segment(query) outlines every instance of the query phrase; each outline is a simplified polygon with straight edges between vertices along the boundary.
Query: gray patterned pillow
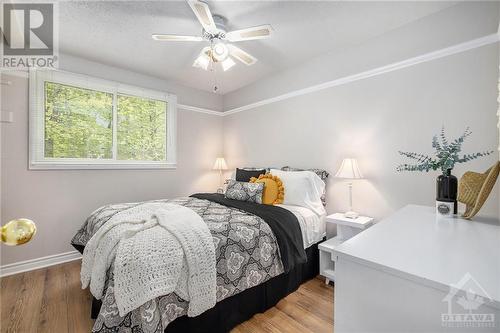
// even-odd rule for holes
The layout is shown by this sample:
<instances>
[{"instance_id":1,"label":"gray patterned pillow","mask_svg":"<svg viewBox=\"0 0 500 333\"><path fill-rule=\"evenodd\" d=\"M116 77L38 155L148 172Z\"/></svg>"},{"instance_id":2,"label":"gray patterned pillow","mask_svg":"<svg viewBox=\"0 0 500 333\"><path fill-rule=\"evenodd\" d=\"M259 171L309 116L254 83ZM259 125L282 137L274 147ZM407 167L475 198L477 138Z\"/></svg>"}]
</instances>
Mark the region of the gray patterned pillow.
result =
<instances>
[{"instance_id":1,"label":"gray patterned pillow","mask_svg":"<svg viewBox=\"0 0 500 333\"><path fill-rule=\"evenodd\" d=\"M329 174L326 170L320 169L311 168L313 169L306 169L294 168L287 166L285 166L280 169L283 171L311 171L315 173L326 183L327 177L328 179Z\"/></svg>"},{"instance_id":2,"label":"gray patterned pillow","mask_svg":"<svg viewBox=\"0 0 500 333\"><path fill-rule=\"evenodd\" d=\"M312 168L314 169L306 169L294 168L287 166L285 166L280 169L283 171L311 171L315 173L326 183L329 173L325 170ZM326 207L326 186L325 188L325 192L321 195L321 200L324 206Z\"/></svg>"},{"instance_id":3,"label":"gray patterned pillow","mask_svg":"<svg viewBox=\"0 0 500 333\"><path fill-rule=\"evenodd\" d=\"M266 173L269 173L271 169L278 169L275 167L244 167L240 169L251 171L259 170L264 169L266 170Z\"/></svg>"},{"instance_id":4,"label":"gray patterned pillow","mask_svg":"<svg viewBox=\"0 0 500 333\"><path fill-rule=\"evenodd\" d=\"M225 197L229 199L252 202L262 204L262 199L264 187L264 183L257 183L241 182L234 180L230 180L227 186Z\"/></svg>"}]
</instances>

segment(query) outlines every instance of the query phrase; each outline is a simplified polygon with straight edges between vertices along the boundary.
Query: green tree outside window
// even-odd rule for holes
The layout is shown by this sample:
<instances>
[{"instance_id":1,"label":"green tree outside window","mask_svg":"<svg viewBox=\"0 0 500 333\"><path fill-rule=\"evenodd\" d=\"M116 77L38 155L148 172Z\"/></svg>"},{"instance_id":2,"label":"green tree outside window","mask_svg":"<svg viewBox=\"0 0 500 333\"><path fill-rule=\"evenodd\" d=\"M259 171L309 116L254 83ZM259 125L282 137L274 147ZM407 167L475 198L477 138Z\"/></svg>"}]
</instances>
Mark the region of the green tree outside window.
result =
<instances>
[{"instance_id":1,"label":"green tree outside window","mask_svg":"<svg viewBox=\"0 0 500 333\"><path fill-rule=\"evenodd\" d=\"M166 161L167 102L163 101L127 95L104 92L51 82L45 82L45 131L44 150L46 158L106 159L110 159L138 161ZM117 129L113 128L113 98L116 98L116 119ZM116 156L113 156L113 129L116 134Z\"/></svg>"}]
</instances>

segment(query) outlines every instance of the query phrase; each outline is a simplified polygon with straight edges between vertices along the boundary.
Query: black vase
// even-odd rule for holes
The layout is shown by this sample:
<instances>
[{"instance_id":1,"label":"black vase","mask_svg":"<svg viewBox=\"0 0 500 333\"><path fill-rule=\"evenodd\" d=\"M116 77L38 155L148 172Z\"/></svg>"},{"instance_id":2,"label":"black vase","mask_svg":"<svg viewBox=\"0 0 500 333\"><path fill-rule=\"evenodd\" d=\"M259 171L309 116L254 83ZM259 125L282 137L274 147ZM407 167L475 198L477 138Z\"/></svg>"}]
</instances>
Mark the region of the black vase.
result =
<instances>
[{"instance_id":1,"label":"black vase","mask_svg":"<svg viewBox=\"0 0 500 333\"><path fill-rule=\"evenodd\" d=\"M457 196L458 182L457 178L453 175L451 175L451 169L448 169L445 174L438 176L436 180L436 200L446 202L454 202L454 214L457 214Z\"/></svg>"}]
</instances>

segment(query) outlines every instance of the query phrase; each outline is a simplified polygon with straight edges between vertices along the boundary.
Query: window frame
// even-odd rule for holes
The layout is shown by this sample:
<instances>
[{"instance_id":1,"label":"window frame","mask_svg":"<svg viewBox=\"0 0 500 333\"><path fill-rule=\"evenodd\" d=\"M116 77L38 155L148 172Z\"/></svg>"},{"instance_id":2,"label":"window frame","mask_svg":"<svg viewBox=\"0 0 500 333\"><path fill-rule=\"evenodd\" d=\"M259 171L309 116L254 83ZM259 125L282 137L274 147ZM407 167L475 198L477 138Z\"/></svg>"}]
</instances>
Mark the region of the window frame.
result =
<instances>
[{"instance_id":1,"label":"window frame","mask_svg":"<svg viewBox=\"0 0 500 333\"><path fill-rule=\"evenodd\" d=\"M176 95L106 80L85 75L55 70L30 69L29 76L30 109L29 116L29 170L76 169L176 169L177 111L177 100ZM47 81L55 83L73 86L79 88L94 90L113 94L112 124L112 159L53 158L45 158L45 85ZM166 161L133 161L117 159L117 95L126 95L163 101L167 103L166 132Z\"/></svg>"}]
</instances>

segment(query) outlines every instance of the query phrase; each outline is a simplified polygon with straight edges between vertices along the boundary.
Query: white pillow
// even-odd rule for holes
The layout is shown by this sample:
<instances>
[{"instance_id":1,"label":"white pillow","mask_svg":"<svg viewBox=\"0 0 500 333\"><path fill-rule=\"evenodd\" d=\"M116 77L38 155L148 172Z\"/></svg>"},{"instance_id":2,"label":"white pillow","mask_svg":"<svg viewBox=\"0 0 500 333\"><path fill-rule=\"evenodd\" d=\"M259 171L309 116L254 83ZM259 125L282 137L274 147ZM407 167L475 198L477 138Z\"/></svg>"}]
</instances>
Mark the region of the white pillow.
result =
<instances>
[{"instance_id":1,"label":"white pillow","mask_svg":"<svg viewBox=\"0 0 500 333\"><path fill-rule=\"evenodd\" d=\"M305 207L310 209L320 216L326 213L326 212L322 203L321 198L325 188L325 184L318 175L311 171L284 171L275 169L271 169L270 173L277 176L282 180L285 190L284 200L283 204L288 205L293 205Z\"/></svg>"}]
</instances>

